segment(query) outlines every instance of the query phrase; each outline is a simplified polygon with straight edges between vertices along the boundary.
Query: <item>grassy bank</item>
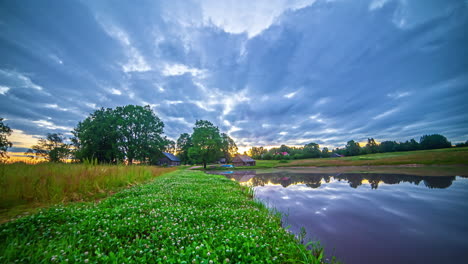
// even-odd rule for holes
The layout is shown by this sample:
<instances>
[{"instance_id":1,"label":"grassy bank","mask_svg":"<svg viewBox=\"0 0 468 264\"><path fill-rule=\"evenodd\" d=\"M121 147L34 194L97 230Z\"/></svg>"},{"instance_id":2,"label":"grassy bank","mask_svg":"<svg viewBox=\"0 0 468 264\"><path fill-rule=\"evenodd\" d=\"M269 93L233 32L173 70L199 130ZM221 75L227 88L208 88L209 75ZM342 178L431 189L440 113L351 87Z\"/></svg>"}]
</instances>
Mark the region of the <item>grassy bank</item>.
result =
<instances>
[{"instance_id":1,"label":"grassy bank","mask_svg":"<svg viewBox=\"0 0 468 264\"><path fill-rule=\"evenodd\" d=\"M122 189L129 186L147 181L164 173L174 170L170 168L161 168L149 166L133 166L70 164L42 163L34 165L30 164L15 163L13 164L0 164L0 221L4 221L15 215L35 208L63 202L80 201L87 201L100 198L105 197Z\"/></svg>"},{"instance_id":2,"label":"grassy bank","mask_svg":"<svg viewBox=\"0 0 468 264\"><path fill-rule=\"evenodd\" d=\"M280 217L273 215L261 204L252 200L252 191L222 176L210 175L196 171L177 171L159 177L150 183L136 186L118 193L98 204L88 203L73 204L69 206L53 208L0 226L0 262L23 262L34 263L57 262L112 263L319 263L316 257L281 227ZM321 250L315 249L316 255L320 255Z\"/></svg>"},{"instance_id":3,"label":"grassy bank","mask_svg":"<svg viewBox=\"0 0 468 264\"><path fill-rule=\"evenodd\" d=\"M468 165L468 147L464 147L462 148L454 148L430 150L426 150L402 152L380 153L346 157L336 158L320 158L312 159L290 160L257 160L256 165L257 166L229 168L210 168L218 170L221 169L227 170L240 169L260 169L282 167L311 167L354 166L398 165L416 164L425 165Z\"/></svg>"}]
</instances>

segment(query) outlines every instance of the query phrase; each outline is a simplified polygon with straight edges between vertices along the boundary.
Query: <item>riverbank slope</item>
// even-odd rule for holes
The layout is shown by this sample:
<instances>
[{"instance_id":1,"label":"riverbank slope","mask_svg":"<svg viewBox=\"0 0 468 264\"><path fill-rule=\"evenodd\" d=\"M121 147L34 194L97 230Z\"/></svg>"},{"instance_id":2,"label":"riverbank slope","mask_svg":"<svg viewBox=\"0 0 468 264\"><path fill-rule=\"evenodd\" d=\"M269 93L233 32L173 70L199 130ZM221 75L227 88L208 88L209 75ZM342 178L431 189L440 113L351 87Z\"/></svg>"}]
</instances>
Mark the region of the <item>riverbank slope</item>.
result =
<instances>
[{"instance_id":1,"label":"riverbank slope","mask_svg":"<svg viewBox=\"0 0 468 264\"><path fill-rule=\"evenodd\" d=\"M240 263L319 263L313 255L289 233L282 228L280 217L273 214L260 203L253 200L251 190L219 175L210 175L197 171L179 170L159 177L150 183L136 186L118 193L98 203L77 203L66 206L60 206L4 224L0 226L0 262L5 263L18 261L24 263L63 262L108 263ZM321 251L317 249L315 254L319 256Z\"/></svg>"}]
</instances>

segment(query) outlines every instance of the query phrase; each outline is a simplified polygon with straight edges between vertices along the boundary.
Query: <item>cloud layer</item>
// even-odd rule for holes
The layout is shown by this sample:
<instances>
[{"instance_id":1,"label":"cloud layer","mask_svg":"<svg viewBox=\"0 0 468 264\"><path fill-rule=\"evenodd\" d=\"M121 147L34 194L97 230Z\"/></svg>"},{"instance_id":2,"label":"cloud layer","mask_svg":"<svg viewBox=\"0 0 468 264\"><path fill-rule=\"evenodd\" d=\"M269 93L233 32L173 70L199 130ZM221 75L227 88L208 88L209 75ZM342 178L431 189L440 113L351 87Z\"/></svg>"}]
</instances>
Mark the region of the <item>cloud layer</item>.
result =
<instances>
[{"instance_id":1,"label":"cloud layer","mask_svg":"<svg viewBox=\"0 0 468 264\"><path fill-rule=\"evenodd\" d=\"M468 5L466 1L415 1L393 0L356 1L344 0L276 1L119 1L49 1L9 1L0 3L0 114L10 126L25 135L43 135L50 131L66 133L96 108L131 104L150 105L166 125L165 133L176 140L180 133L190 132L196 119L210 120L232 136L239 145L297 145L315 142L325 146L339 146L352 139L359 141L371 136L380 140L404 140L431 133L442 133L455 142L468 140L468 49Z\"/></svg>"}]
</instances>

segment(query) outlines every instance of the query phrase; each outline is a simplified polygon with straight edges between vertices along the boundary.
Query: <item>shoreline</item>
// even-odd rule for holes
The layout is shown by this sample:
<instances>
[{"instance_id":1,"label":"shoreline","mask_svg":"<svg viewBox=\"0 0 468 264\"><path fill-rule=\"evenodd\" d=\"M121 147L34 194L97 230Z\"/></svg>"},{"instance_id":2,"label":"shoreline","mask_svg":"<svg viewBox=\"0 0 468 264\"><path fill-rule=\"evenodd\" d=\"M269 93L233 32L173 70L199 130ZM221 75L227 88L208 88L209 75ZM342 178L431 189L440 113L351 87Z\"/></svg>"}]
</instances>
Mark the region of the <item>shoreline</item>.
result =
<instances>
[{"instance_id":1,"label":"shoreline","mask_svg":"<svg viewBox=\"0 0 468 264\"><path fill-rule=\"evenodd\" d=\"M132 262L205 263L238 262L249 263L262 262L283 263L314 262L323 263L323 259L315 256L289 232L282 228L280 215L271 211L261 203L254 200L252 190L219 175L209 175L200 171L178 170L161 176L146 184L136 186L118 193L97 203L82 203L55 207L0 225L1 238L0 243L0 262L38 262L55 261L60 262L68 260L75 262Z\"/></svg>"}]
</instances>

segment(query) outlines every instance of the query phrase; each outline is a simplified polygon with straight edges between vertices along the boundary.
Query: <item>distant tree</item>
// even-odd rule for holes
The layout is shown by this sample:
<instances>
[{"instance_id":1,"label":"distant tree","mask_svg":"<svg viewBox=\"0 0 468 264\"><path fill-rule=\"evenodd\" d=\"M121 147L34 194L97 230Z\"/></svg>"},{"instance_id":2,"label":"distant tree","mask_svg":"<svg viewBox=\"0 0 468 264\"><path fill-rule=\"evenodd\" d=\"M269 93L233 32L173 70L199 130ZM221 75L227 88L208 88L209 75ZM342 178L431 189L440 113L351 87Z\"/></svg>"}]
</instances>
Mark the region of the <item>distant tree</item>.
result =
<instances>
[{"instance_id":1,"label":"distant tree","mask_svg":"<svg viewBox=\"0 0 468 264\"><path fill-rule=\"evenodd\" d=\"M329 148L325 147L322 149L321 155L322 156L320 157L327 158L331 156L331 154L328 149Z\"/></svg>"},{"instance_id":2,"label":"distant tree","mask_svg":"<svg viewBox=\"0 0 468 264\"><path fill-rule=\"evenodd\" d=\"M225 158L228 163L230 163L231 162L234 155L238 152L238 148L236 144L233 139L228 136L227 134L223 133L221 133L221 150L223 158Z\"/></svg>"},{"instance_id":3,"label":"distant tree","mask_svg":"<svg viewBox=\"0 0 468 264\"><path fill-rule=\"evenodd\" d=\"M0 161L1 161L8 158L7 152L7 148L12 147L12 142L8 141L8 139L7 137L11 135L12 131L9 126L5 125L3 122L3 118L0 118Z\"/></svg>"},{"instance_id":4,"label":"distant tree","mask_svg":"<svg viewBox=\"0 0 468 264\"><path fill-rule=\"evenodd\" d=\"M380 143L379 147L379 151L383 153L386 152L393 152L397 150L398 144L397 142L393 141L384 141Z\"/></svg>"},{"instance_id":5,"label":"distant tree","mask_svg":"<svg viewBox=\"0 0 468 264\"><path fill-rule=\"evenodd\" d=\"M266 160L272 160L273 158L272 154L268 152L267 152L263 155L263 159Z\"/></svg>"},{"instance_id":6,"label":"distant tree","mask_svg":"<svg viewBox=\"0 0 468 264\"><path fill-rule=\"evenodd\" d=\"M421 137L420 142L421 149L432 149L447 148L451 147L451 143L449 142L445 136L438 134L435 134L431 135L425 135Z\"/></svg>"},{"instance_id":7,"label":"distant tree","mask_svg":"<svg viewBox=\"0 0 468 264\"><path fill-rule=\"evenodd\" d=\"M166 138L165 140L165 144L164 151L169 153L174 154L176 153L176 142L175 142L172 140Z\"/></svg>"},{"instance_id":8,"label":"distant tree","mask_svg":"<svg viewBox=\"0 0 468 264\"><path fill-rule=\"evenodd\" d=\"M288 152L289 154L290 150L290 147L289 147L285 145L281 145L279 149L279 152Z\"/></svg>"},{"instance_id":9,"label":"distant tree","mask_svg":"<svg viewBox=\"0 0 468 264\"><path fill-rule=\"evenodd\" d=\"M380 150L379 149L378 145L373 138L368 138L368 142L365 147L366 153L370 154L372 153L376 153Z\"/></svg>"},{"instance_id":10,"label":"distant tree","mask_svg":"<svg viewBox=\"0 0 468 264\"><path fill-rule=\"evenodd\" d=\"M192 147L192 143L191 136L187 133L182 133L177 140L176 147L176 151L177 155L181 161L181 162L185 164L190 163L189 160L188 152L190 147Z\"/></svg>"},{"instance_id":11,"label":"distant tree","mask_svg":"<svg viewBox=\"0 0 468 264\"><path fill-rule=\"evenodd\" d=\"M264 147L252 147L249 151L249 155L254 159L263 159L263 155L268 152L267 151Z\"/></svg>"},{"instance_id":12,"label":"distant tree","mask_svg":"<svg viewBox=\"0 0 468 264\"><path fill-rule=\"evenodd\" d=\"M210 121L203 120L196 121L192 136L192 147L190 147L188 153L190 158L194 161L198 163L202 163L205 169L207 163L215 161L219 157L221 153L222 143L222 139L220 135L218 127L214 126Z\"/></svg>"},{"instance_id":13,"label":"distant tree","mask_svg":"<svg viewBox=\"0 0 468 264\"><path fill-rule=\"evenodd\" d=\"M347 142L346 149L346 155L348 156L352 156L359 155L360 153L360 147L359 143L358 143L353 140L351 140Z\"/></svg>"},{"instance_id":14,"label":"distant tree","mask_svg":"<svg viewBox=\"0 0 468 264\"><path fill-rule=\"evenodd\" d=\"M76 136L72 139L76 149L76 157L81 160L86 159L96 159L100 162L115 163L126 159L130 165L135 159L146 163L155 162L156 156L161 155L161 151L165 149L166 139L162 137L164 124L154 113L149 106L141 107L143 106L128 105L123 107L118 107L114 109L108 108L106 109L102 108L96 111L83 121L78 124L72 133Z\"/></svg>"},{"instance_id":15,"label":"distant tree","mask_svg":"<svg viewBox=\"0 0 468 264\"><path fill-rule=\"evenodd\" d=\"M457 142L456 147L468 147L468 139L466 142L462 143L458 143Z\"/></svg>"},{"instance_id":16,"label":"distant tree","mask_svg":"<svg viewBox=\"0 0 468 264\"><path fill-rule=\"evenodd\" d=\"M347 155L347 153L346 148L335 148L332 153L332 154L335 153L341 155Z\"/></svg>"},{"instance_id":17,"label":"distant tree","mask_svg":"<svg viewBox=\"0 0 468 264\"><path fill-rule=\"evenodd\" d=\"M319 144L315 143L311 142L313 143L306 144L303 149L305 159L306 158L319 158L321 154L320 148Z\"/></svg>"},{"instance_id":18,"label":"distant tree","mask_svg":"<svg viewBox=\"0 0 468 264\"><path fill-rule=\"evenodd\" d=\"M70 151L70 145L65 142L66 138L62 134L56 133L48 133L46 139L42 138L38 140L38 144L31 147L25 154L32 158L43 158L50 162L62 162L66 161L69 157Z\"/></svg>"}]
</instances>

